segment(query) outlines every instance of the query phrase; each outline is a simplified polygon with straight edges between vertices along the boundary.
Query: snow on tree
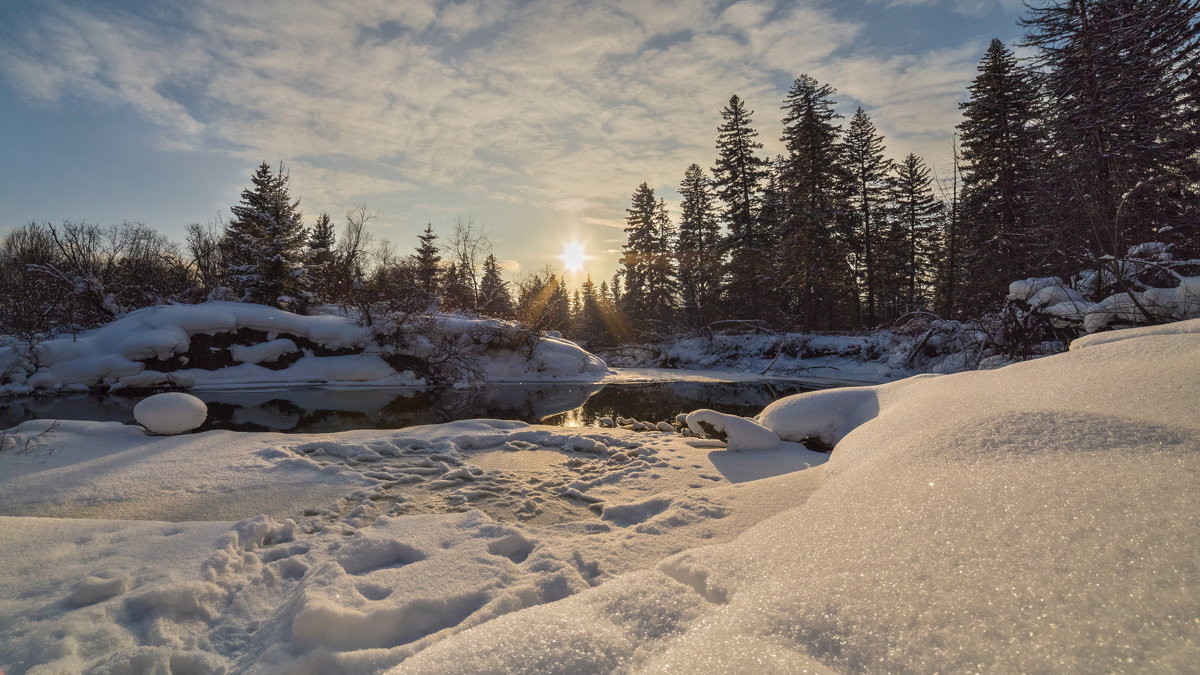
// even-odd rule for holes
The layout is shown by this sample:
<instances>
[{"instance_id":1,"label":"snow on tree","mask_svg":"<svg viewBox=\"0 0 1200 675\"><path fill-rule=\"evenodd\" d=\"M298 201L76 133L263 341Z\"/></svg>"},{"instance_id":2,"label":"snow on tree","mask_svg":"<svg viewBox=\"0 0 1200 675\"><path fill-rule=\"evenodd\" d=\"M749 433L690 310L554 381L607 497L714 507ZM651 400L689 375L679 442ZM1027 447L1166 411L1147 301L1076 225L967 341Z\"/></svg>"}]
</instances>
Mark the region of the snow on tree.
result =
<instances>
[{"instance_id":1,"label":"snow on tree","mask_svg":"<svg viewBox=\"0 0 1200 675\"><path fill-rule=\"evenodd\" d=\"M288 189L289 177L283 165L275 172L263 161L252 177L252 187L243 190L240 204L231 208L233 219L227 224L223 240L231 285L244 301L290 309L299 309L303 306L304 250L308 235L299 210L299 200L292 201Z\"/></svg>"}]
</instances>

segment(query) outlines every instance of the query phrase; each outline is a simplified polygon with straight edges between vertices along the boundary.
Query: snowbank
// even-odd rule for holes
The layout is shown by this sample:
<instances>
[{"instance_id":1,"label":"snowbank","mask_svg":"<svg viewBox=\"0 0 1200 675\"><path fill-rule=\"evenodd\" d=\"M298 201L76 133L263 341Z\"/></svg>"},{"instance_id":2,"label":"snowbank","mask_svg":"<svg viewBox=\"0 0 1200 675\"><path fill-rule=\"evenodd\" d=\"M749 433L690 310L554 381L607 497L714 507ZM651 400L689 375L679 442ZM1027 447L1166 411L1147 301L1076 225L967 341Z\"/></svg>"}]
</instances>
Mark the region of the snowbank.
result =
<instances>
[{"instance_id":1,"label":"snowbank","mask_svg":"<svg viewBox=\"0 0 1200 675\"><path fill-rule=\"evenodd\" d=\"M401 338L359 325L340 315L301 316L265 306L230 302L214 302L197 305L158 306L137 310L110 324L79 335L45 341L32 346L11 345L0 349L0 396L45 391L75 391L93 389L215 388L278 385L332 385L413 386L425 384L432 378L472 381L596 380L608 371L603 361L565 340L522 335L515 326L496 320L437 315Z\"/></svg>"}]
</instances>

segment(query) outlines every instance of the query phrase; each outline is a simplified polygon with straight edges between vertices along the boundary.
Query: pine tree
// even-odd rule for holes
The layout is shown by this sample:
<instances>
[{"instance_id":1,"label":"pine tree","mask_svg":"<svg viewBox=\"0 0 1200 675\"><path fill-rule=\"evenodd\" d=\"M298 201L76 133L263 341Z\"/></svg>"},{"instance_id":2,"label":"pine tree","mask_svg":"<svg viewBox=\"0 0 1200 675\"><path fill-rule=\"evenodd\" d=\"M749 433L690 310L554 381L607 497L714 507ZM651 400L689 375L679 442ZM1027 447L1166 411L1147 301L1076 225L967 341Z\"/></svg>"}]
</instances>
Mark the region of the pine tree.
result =
<instances>
[{"instance_id":1,"label":"pine tree","mask_svg":"<svg viewBox=\"0 0 1200 675\"><path fill-rule=\"evenodd\" d=\"M297 310L303 309L304 251L307 235L298 206L299 200L292 201L288 191L289 178L282 163L277 172L273 172L267 162L262 162L252 177L252 187L242 191L240 204L231 208L233 219L228 223L223 239L230 280L244 301Z\"/></svg>"},{"instance_id":2,"label":"pine tree","mask_svg":"<svg viewBox=\"0 0 1200 675\"><path fill-rule=\"evenodd\" d=\"M866 302L865 323L870 326L876 325L876 307L877 287L876 283L878 246L885 235L884 206L888 198L889 176L892 164L884 156L883 137L878 134L872 121L860 106L850 121L845 140L846 164L852 179L850 194L857 215L851 247L856 259L854 273L856 282L862 282Z\"/></svg>"},{"instance_id":3,"label":"pine tree","mask_svg":"<svg viewBox=\"0 0 1200 675\"><path fill-rule=\"evenodd\" d=\"M1197 109L1185 101L1189 77L1194 81L1198 43L1200 3L1195 0L1065 0L1030 8L1025 44L1034 48L1039 83L1047 100L1048 128L1058 161L1054 166L1060 230L1071 238L1060 243L1071 252L1122 256L1129 244L1161 238L1187 244L1189 234L1198 231L1194 214L1200 203L1200 191L1195 188L1196 140L1186 141L1189 128L1195 129Z\"/></svg>"},{"instance_id":4,"label":"pine tree","mask_svg":"<svg viewBox=\"0 0 1200 675\"><path fill-rule=\"evenodd\" d=\"M893 247L895 258L900 304L895 309L897 314L928 308L931 300L940 249L937 235L943 206L934 196L932 186L933 178L930 170L919 157L910 153L896 166L892 200L895 208Z\"/></svg>"},{"instance_id":5,"label":"pine tree","mask_svg":"<svg viewBox=\"0 0 1200 675\"><path fill-rule=\"evenodd\" d=\"M335 240L334 227L327 213L322 213L315 224L307 244L306 268L312 295L320 302L332 301L337 270L336 265Z\"/></svg>"},{"instance_id":6,"label":"pine tree","mask_svg":"<svg viewBox=\"0 0 1200 675\"><path fill-rule=\"evenodd\" d=\"M693 327L703 326L715 319L720 294L721 276L721 237L710 182L699 165L693 164L688 167L679 191L682 198L678 238L676 245L680 294L685 323Z\"/></svg>"},{"instance_id":7,"label":"pine tree","mask_svg":"<svg viewBox=\"0 0 1200 675\"><path fill-rule=\"evenodd\" d=\"M546 326L548 330L556 330L562 332L567 332L571 330L571 312L570 301L565 280L561 275L550 275L548 282L549 293L547 297L545 314L546 318Z\"/></svg>"},{"instance_id":8,"label":"pine tree","mask_svg":"<svg viewBox=\"0 0 1200 675\"><path fill-rule=\"evenodd\" d=\"M445 310L456 311L470 311L474 308L473 295L468 276L463 267L455 263L451 263L446 269L439 284L440 292L440 307Z\"/></svg>"},{"instance_id":9,"label":"pine tree","mask_svg":"<svg viewBox=\"0 0 1200 675\"><path fill-rule=\"evenodd\" d=\"M501 268L494 255L489 254L485 260L480 285L480 312L485 315L498 318L509 319L514 318L513 300L506 281L501 276Z\"/></svg>"},{"instance_id":10,"label":"pine tree","mask_svg":"<svg viewBox=\"0 0 1200 675\"><path fill-rule=\"evenodd\" d=\"M424 295L427 304L432 304L439 296L442 273L441 268L441 259L438 246L434 243L438 237L433 232L431 222L419 237L420 243L414 256L414 262L416 270L416 279L420 289Z\"/></svg>"},{"instance_id":11,"label":"pine tree","mask_svg":"<svg viewBox=\"0 0 1200 675\"><path fill-rule=\"evenodd\" d=\"M972 272L964 278L963 295L973 307L992 306L1006 291L1008 283L1041 270L1039 261L1048 257L1047 252L1039 250L1043 244L1054 245L1054 237L1036 235L1040 228L1036 215L1039 210L1038 193L1045 188L1041 162L1044 153L1036 120L1039 103L1035 88L1013 54L998 40L993 39L978 68L979 73L969 88L971 99L960 104L964 117L958 128L961 133L962 158L966 164L963 174L963 238L965 267Z\"/></svg>"},{"instance_id":12,"label":"pine tree","mask_svg":"<svg viewBox=\"0 0 1200 675\"><path fill-rule=\"evenodd\" d=\"M759 133L751 126L753 114L735 94L721 112L723 122L718 128L716 147L718 154L716 165L712 168L714 192L723 205L721 216L728 230L726 248L729 253L728 282L725 291L727 305L731 315L757 319L763 316L763 290L768 286L763 274L768 270L761 262L766 251L766 244L757 220L762 184L768 174L767 161L756 153L764 147L756 139Z\"/></svg>"},{"instance_id":13,"label":"pine tree","mask_svg":"<svg viewBox=\"0 0 1200 675\"><path fill-rule=\"evenodd\" d=\"M845 167L839 127L833 122L841 116L834 111L833 88L803 74L794 83L785 100L784 132L782 138L788 152L780 169L779 186L782 196L783 276L787 281L789 313L807 329L842 327L847 324L844 310L853 304L852 280L846 263L852 213L848 198L849 175Z\"/></svg>"},{"instance_id":14,"label":"pine tree","mask_svg":"<svg viewBox=\"0 0 1200 675\"><path fill-rule=\"evenodd\" d=\"M671 321L674 306L675 274L673 259L674 232L664 202L655 199L654 191L643 182L634 193L631 207L628 211L626 231L628 236L621 261L625 278L625 292L622 298L623 311L634 326L643 329L658 327Z\"/></svg>"}]
</instances>

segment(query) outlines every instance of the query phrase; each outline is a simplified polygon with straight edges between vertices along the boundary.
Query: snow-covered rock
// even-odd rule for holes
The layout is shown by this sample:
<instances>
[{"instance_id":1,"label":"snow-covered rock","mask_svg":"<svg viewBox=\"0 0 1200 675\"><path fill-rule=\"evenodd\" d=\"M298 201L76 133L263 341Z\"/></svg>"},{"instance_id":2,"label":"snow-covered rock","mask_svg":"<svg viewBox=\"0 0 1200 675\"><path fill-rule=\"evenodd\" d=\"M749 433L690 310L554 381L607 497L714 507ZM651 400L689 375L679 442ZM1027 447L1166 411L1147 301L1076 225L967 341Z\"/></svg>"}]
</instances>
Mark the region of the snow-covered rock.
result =
<instances>
[{"instance_id":1,"label":"snow-covered rock","mask_svg":"<svg viewBox=\"0 0 1200 675\"><path fill-rule=\"evenodd\" d=\"M686 417L686 423L693 433L711 435L714 431L723 436L729 450L764 450L774 448L780 444L780 437L772 430L751 420L742 417L720 413L712 410L703 409L689 413Z\"/></svg>"},{"instance_id":2,"label":"snow-covered rock","mask_svg":"<svg viewBox=\"0 0 1200 675\"><path fill-rule=\"evenodd\" d=\"M151 396L139 402L134 408L135 420L151 432L162 435L173 435L192 430L202 425L206 421L208 409L205 403L197 397L181 392L169 392Z\"/></svg>"},{"instance_id":3,"label":"snow-covered rock","mask_svg":"<svg viewBox=\"0 0 1200 675\"><path fill-rule=\"evenodd\" d=\"M398 326L384 323L368 329L342 315L302 316L265 306L232 302L212 302L195 305L158 306L137 310L105 326L74 336L44 341L29 348L16 345L0 347L0 396L45 391L148 388L217 388L270 385L421 386L432 380L457 382L574 380L593 381L607 374L605 362L569 341L525 333L519 326L501 321L440 314L423 318L416 326Z\"/></svg>"}]
</instances>

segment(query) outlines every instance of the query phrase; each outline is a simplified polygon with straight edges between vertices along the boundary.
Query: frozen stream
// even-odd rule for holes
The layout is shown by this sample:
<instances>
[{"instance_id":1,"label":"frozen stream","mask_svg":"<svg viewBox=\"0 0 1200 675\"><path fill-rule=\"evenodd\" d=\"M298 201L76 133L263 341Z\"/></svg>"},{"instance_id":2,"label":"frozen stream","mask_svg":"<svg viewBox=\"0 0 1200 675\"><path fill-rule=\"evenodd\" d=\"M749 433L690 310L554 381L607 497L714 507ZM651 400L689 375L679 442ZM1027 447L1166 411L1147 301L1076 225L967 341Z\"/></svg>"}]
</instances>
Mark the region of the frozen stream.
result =
<instances>
[{"instance_id":1,"label":"frozen stream","mask_svg":"<svg viewBox=\"0 0 1200 675\"><path fill-rule=\"evenodd\" d=\"M621 416L656 422L704 407L732 414L753 416L774 399L818 387L803 382L774 380L730 382L690 381L595 384L581 383L495 384L480 388L323 389L317 388L241 391L194 391L209 406L209 418L202 430L276 431L302 433L347 431L361 429L388 429L477 418L511 419L560 426L593 426L602 416ZM134 423L133 407L141 398L113 395L71 394L51 397L0 400L0 428L8 428L28 419L47 418Z\"/></svg>"}]
</instances>

